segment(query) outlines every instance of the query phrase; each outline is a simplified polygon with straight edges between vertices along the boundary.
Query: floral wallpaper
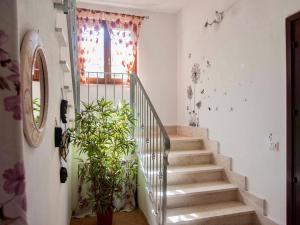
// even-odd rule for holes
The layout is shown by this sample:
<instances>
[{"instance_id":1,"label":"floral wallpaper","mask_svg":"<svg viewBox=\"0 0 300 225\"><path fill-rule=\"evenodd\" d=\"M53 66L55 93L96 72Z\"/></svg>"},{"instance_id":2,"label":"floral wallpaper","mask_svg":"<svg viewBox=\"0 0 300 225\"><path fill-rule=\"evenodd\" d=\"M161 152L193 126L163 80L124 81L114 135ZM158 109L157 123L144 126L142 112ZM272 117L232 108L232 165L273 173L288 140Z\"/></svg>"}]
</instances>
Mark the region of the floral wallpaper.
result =
<instances>
[{"instance_id":1,"label":"floral wallpaper","mask_svg":"<svg viewBox=\"0 0 300 225\"><path fill-rule=\"evenodd\" d=\"M27 224L26 219L25 177L24 170L22 150L22 117L20 99L20 76L18 59L19 55L17 28L16 5L16 1L8 0L4 0L0 2L1 19L0 22L0 110L1 126L6 128L0 130L1 145L0 172L0 225L23 225Z\"/></svg>"}]
</instances>

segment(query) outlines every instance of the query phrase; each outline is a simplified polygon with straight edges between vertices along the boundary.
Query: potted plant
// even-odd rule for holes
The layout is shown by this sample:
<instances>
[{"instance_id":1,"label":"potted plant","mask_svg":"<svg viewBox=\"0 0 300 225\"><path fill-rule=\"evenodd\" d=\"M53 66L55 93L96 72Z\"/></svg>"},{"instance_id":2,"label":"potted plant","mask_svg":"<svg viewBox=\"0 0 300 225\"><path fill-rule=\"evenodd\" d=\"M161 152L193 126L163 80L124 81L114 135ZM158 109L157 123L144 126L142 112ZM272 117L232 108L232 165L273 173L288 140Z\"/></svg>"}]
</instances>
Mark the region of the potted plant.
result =
<instances>
[{"instance_id":1,"label":"potted plant","mask_svg":"<svg viewBox=\"0 0 300 225\"><path fill-rule=\"evenodd\" d=\"M112 224L112 207L114 194L120 190L125 180L128 166L133 162L125 159L130 155L134 153L135 147L135 143L132 137L132 129L134 125L134 118L129 104L123 103L118 106L114 106L112 102L102 99L93 104L83 104L83 110L76 115L76 122L78 129L71 130L72 137L72 141L79 151L79 154L82 156L79 163L79 179L84 180L88 185L88 193L87 200L91 205L93 210L97 215L97 225L107 225Z\"/></svg>"}]
</instances>

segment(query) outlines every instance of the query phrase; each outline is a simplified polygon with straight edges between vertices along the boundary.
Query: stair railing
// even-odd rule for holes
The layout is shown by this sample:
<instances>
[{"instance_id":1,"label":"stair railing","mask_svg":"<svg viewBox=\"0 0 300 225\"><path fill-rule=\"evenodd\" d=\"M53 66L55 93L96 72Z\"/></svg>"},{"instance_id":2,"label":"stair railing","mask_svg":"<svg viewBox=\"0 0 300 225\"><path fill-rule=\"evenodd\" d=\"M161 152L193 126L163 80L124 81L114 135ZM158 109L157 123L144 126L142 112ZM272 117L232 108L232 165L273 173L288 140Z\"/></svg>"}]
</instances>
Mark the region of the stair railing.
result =
<instances>
[{"instance_id":1,"label":"stair railing","mask_svg":"<svg viewBox=\"0 0 300 225\"><path fill-rule=\"evenodd\" d=\"M130 77L130 104L133 109L136 120L136 124L134 133L137 142L140 165L146 181L146 188L152 204L154 214L159 225L166 225L167 193L167 177L168 155L170 148L170 139L144 87L138 76L131 74Z\"/></svg>"},{"instance_id":2,"label":"stair railing","mask_svg":"<svg viewBox=\"0 0 300 225\"><path fill-rule=\"evenodd\" d=\"M81 101L90 103L101 98L110 99L114 104L118 104L121 101L129 101L133 111L136 121L134 132L134 136L137 143L137 151L139 158L140 167L146 183L146 192L148 195L152 205L154 215L159 225L166 225L167 191L167 177L168 155L170 148L170 139L142 83L137 75L133 74L120 73L102 72L94 72L84 71L87 82L82 86L81 95Z\"/></svg>"},{"instance_id":3,"label":"stair railing","mask_svg":"<svg viewBox=\"0 0 300 225\"><path fill-rule=\"evenodd\" d=\"M80 97L81 101L88 103L94 102L102 98L112 101L114 104L118 104L120 101L124 101L129 102L130 100L130 84L129 80L130 74L126 73L98 72L82 71L85 76L86 82L83 82L81 90Z\"/></svg>"},{"instance_id":4,"label":"stair railing","mask_svg":"<svg viewBox=\"0 0 300 225\"><path fill-rule=\"evenodd\" d=\"M153 105L138 76L130 73L130 103L136 119L136 126L134 130L135 137L137 141L140 164L145 178L147 191L153 208L154 214L159 225L166 225L167 194L167 177L168 155L170 148L170 140L166 131ZM75 112L80 112L80 102L81 98L80 93L80 79L79 72L77 69L77 39L75 14L76 6L76 0L63 0L63 4L54 4L55 8L63 10L67 17L69 43L72 78ZM125 78L129 74L100 73L96 73L97 85L97 99L99 99L98 92L98 82L99 76L103 75L104 79L105 97L106 99L106 89L107 85L106 80L107 75L115 77L121 75L122 100L124 100L124 84L126 83ZM116 84L113 82L113 91L114 101L115 103L116 89ZM88 85L88 100L89 102L90 91ZM90 74L91 73L87 72L89 78Z\"/></svg>"}]
</instances>

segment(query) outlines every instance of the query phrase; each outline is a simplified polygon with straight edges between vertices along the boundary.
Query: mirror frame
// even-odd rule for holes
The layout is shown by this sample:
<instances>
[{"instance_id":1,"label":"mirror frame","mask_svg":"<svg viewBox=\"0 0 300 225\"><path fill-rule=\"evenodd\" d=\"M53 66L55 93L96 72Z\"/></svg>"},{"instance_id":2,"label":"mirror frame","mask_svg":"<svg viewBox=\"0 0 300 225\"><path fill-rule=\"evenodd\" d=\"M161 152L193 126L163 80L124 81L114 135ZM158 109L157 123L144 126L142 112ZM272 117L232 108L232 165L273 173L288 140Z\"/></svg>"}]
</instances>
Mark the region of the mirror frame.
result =
<instances>
[{"instance_id":1,"label":"mirror frame","mask_svg":"<svg viewBox=\"0 0 300 225\"><path fill-rule=\"evenodd\" d=\"M47 117L48 112L49 90L48 83L49 85L48 77L48 73L46 59L41 39L38 33L34 31L30 31L25 34L21 47L20 64L21 64L22 96L23 122L23 131L27 141L30 146L34 147L38 147L41 143L43 139ZM34 120L32 94L32 74L34 66L35 57L40 56L41 58L43 73L40 75L44 78L40 79L43 84L41 84L41 115L39 127Z\"/></svg>"}]
</instances>

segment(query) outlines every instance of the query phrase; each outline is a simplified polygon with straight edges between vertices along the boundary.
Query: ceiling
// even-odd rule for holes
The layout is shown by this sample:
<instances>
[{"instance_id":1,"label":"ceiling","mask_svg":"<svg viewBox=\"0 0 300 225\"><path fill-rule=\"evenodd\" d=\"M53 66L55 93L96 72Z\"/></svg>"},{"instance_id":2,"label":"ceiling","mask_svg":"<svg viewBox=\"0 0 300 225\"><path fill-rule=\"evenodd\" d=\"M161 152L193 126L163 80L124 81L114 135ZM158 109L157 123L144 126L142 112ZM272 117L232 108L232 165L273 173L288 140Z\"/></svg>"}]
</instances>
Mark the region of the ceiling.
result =
<instances>
[{"instance_id":1,"label":"ceiling","mask_svg":"<svg viewBox=\"0 0 300 225\"><path fill-rule=\"evenodd\" d=\"M188 0L77 0L77 2L84 3L89 3L102 5L107 6L126 8L137 9L152 11L171 13L175 13L179 11L183 6L187 4Z\"/></svg>"}]
</instances>

